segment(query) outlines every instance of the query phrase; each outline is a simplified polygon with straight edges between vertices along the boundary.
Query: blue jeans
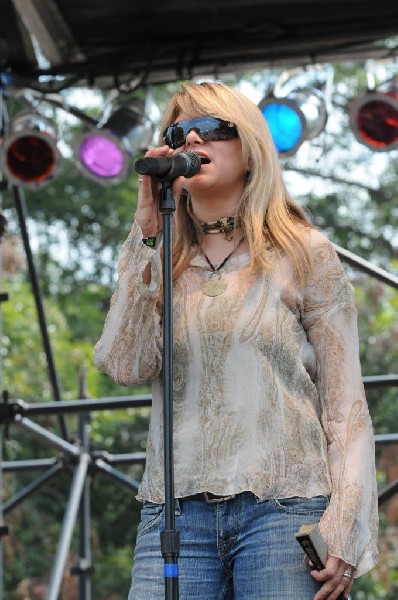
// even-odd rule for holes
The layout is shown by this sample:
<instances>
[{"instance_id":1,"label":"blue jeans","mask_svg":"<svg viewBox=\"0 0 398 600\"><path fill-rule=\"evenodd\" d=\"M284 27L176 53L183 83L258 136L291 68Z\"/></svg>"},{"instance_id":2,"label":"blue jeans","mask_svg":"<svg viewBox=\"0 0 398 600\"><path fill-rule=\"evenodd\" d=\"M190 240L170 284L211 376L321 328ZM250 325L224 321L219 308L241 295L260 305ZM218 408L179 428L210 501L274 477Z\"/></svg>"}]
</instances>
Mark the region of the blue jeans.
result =
<instances>
[{"instance_id":1,"label":"blue jeans","mask_svg":"<svg viewBox=\"0 0 398 600\"><path fill-rule=\"evenodd\" d=\"M176 530L180 532L181 548L178 560L179 570L179 600L312 600L315 594L321 587L309 574L310 568L304 564L304 554L294 535L301 525L319 521L329 501L326 497L276 499L261 501L250 492L244 492L232 499L213 504L207 503L203 500L176 500L175 518ZM141 521L138 529L129 600L165 600L163 572L164 561L160 549L160 533L164 528L164 505L145 503L142 509Z\"/></svg>"}]
</instances>

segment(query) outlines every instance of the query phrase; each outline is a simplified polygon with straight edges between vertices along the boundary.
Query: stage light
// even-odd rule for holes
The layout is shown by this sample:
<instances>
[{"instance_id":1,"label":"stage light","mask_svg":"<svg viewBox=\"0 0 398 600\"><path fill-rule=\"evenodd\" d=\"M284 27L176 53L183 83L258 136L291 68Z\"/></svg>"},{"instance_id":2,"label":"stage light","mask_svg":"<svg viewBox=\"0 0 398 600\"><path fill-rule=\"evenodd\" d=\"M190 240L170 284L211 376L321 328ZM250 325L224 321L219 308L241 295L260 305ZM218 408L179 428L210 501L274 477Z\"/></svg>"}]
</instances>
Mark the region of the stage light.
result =
<instances>
[{"instance_id":1,"label":"stage light","mask_svg":"<svg viewBox=\"0 0 398 600\"><path fill-rule=\"evenodd\" d=\"M143 103L138 103L116 107L105 122L78 137L74 146L74 155L76 163L83 174L95 180L103 185L115 185L126 179L130 173L133 153L141 149L140 144L147 140L149 126L143 115ZM152 127L150 127L150 136L152 137Z\"/></svg>"},{"instance_id":2,"label":"stage light","mask_svg":"<svg viewBox=\"0 0 398 600\"><path fill-rule=\"evenodd\" d=\"M276 147L281 156L287 156L295 154L304 141L312 139L320 134L326 125L327 117L326 105L322 93L316 88L305 87L293 90L284 97L268 96L259 103L259 107L266 120Z\"/></svg>"},{"instance_id":3,"label":"stage light","mask_svg":"<svg viewBox=\"0 0 398 600\"><path fill-rule=\"evenodd\" d=\"M398 148L398 91L397 80L393 79L379 87L377 90L370 91L363 95L358 97L351 103L349 111L350 126L357 140L371 149L378 152L385 152Z\"/></svg>"},{"instance_id":4,"label":"stage light","mask_svg":"<svg viewBox=\"0 0 398 600\"><path fill-rule=\"evenodd\" d=\"M6 132L2 141L1 156L1 168L6 178L10 183L30 189L39 189L52 181L59 171L61 156L57 148L55 130L51 122L46 118L35 113L25 113L18 115L9 122Z\"/></svg>"}]
</instances>

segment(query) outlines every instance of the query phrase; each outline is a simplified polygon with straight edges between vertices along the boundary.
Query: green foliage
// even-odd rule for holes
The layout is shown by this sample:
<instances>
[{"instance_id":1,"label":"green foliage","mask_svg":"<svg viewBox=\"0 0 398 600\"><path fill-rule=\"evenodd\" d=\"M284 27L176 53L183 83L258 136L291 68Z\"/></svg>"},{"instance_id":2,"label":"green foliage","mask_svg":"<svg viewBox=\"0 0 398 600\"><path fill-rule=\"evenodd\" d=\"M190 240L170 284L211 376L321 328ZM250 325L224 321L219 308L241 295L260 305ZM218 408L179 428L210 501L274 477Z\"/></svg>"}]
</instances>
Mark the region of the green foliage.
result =
<instances>
[{"instance_id":1,"label":"green foliage","mask_svg":"<svg viewBox=\"0 0 398 600\"><path fill-rule=\"evenodd\" d=\"M54 557L68 497L70 493L71 474L67 469L64 474L59 475L36 494L23 502L11 512L6 521L12 528L12 536L6 540L5 589L9 591L11 600L19 598L16 591L19 582L28 579L46 580ZM45 309L55 362L61 386L62 400L78 398L78 376L84 368L87 394L93 397L120 395L120 387L96 370L92 361L93 342L103 325L104 309L99 299L105 294L102 287L89 286L85 291L82 286L80 297L82 310L79 315L74 303L70 302L64 315L60 310L60 305L51 298L45 298ZM23 281L8 281L7 288L11 299L3 306L3 334L2 343L4 385L12 397L35 403L53 400L52 390L48 382L46 358L42 348L40 333L36 317L34 300L28 284ZM124 569L117 578L111 576L113 567L122 566L133 545L134 525L138 519L139 504L133 500L132 494L98 473L93 480L91 507L95 562L102 565L92 584L96 598L106 598L110 592L123 597L128 586L130 568ZM92 449L117 453L144 450L149 410L136 410L94 412L90 424ZM48 443L35 441L26 431L10 426L9 438L5 441L4 456L6 460L22 460L53 457L58 454ZM36 479L38 473L26 473L5 476L4 500L12 497ZM51 431L59 432L55 417L39 417L39 424ZM69 416L67 423L69 434L72 439L77 435L77 419ZM140 480L143 467L134 466L123 470L134 479ZM145 388L123 390L123 394L148 392ZM82 336L73 335L79 327ZM106 583L100 579L104 572ZM78 543L74 540L72 550Z\"/></svg>"},{"instance_id":2,"label":"green foliage","mask_svg":"<svg viewBox=\"0 0 398 600\"><path fill-rule=\"evenodd\" d=\"M106 590L110 591L101 596L109 600L118 600L127 596L131 581L131 570L133 553L132 544L128 546L118 547L110 547L102 548L100 552L96 552L98 560L99 566L93 578L93 588L98 590L98 594Z\"/></svg>"},{"instance_id":3,"label":"green foliage","mask_svg":"<svg viewBox=\"0 0 398 600\"><path fill-rule=\"evenodd\" d=\"M46 356L42 346L41 334L38 323L35 303L28 284L22 281L8 282L7 290L11 298L3 307L3 333L2 344L4 385L12 397L17 397L29 401L53 400L53 394L48 381ZM53 299L47 298L44 303L48 329L55 361L57 367L63 399L77 398L79 368L85 367L87 374L87 379L94 392L98 390L100 377L92 362L92 343L81 338L74 337L66 317ZM90 327L97 326L97 334L102 314L100 308L96 309L98 293L95 289L90 299L92 305L85 311L91 315L87 320ZM72 318L74 307L71 306Z\"/></svg>"}]
</instances>

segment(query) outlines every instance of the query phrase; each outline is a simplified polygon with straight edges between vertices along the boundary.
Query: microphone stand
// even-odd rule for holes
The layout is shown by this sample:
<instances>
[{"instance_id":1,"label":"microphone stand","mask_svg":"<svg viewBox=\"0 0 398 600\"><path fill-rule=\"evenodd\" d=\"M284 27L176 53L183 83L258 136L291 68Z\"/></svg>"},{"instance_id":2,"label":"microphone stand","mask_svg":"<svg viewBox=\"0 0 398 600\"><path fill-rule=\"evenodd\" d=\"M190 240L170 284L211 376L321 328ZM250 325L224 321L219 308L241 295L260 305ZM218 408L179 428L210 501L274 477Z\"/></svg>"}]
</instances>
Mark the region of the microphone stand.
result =
<instances>
[{"instance_id":1,"label":"microphone stand","mask_svg":"<svg viewBox=\"0 0 398 600\"><path fill-rule=\"evenodd\" d=\"M189 178L198 173L201 167L201 158L192 151L178 153L170 157L146 157L135 162L135 169L139 174L152 176L161 183L160 209L163 219L163 354L164 434L164 474L165 496L165 530L161 532L161 551L164 561L165 596L166 600L178 600L179 596L178 583L178 559L180 551L180 535L175 529L174 467L173 454L173 340L172 265L172 216L176 209L171 183L175 178L182 176Z\"/></svg>"},{"instance_id":2,"label":"microphone stand","mask_svg":"<svg viewBox=\"0 0 398 600\"><path fill-rule=\"evenodd\" d=\"M175 529L174 469L173 454L173 335L172 290L172 217L175 210L175 203L171 186L171 182L165 181L162 185L160 207L163 219L163 378L164 400L164 474L165 496L165 530L161 532L161 550L164 561L165 600L178 600L179 596L178 579L178 558L180 550L180 535Z\"/></svg>"}]
</instances>

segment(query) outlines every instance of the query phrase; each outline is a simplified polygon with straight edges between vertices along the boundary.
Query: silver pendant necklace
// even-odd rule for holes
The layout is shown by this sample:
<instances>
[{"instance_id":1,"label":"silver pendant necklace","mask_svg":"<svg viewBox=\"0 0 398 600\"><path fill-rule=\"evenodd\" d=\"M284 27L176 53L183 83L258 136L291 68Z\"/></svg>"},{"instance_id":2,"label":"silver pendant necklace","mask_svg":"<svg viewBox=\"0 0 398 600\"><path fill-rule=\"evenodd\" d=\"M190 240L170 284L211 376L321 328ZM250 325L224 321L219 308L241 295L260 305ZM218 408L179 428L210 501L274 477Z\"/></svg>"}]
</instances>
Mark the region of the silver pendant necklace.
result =
<instances>
[{"instance_id":1,"label":"silver pendant necklace","mask_svg":"<svg viewBox=\"0 0 398 600\"><path fill-rule=\"evenodd\" d=\"M245 236L242 236L239 242L236 246L232 251L220 264L217 268L213 265L203 250L201 249L202 254L210 267L211 271L210 278L203 283L201 287L202 291L206 296L213 297L223 294L226 290L228 286L228 283L226 279L222 277L220 271L242 242Z\"/></svg>"}]
</instances>

